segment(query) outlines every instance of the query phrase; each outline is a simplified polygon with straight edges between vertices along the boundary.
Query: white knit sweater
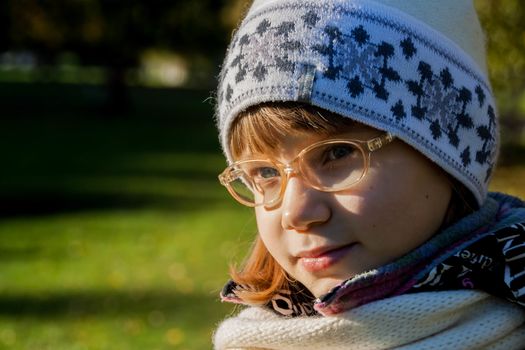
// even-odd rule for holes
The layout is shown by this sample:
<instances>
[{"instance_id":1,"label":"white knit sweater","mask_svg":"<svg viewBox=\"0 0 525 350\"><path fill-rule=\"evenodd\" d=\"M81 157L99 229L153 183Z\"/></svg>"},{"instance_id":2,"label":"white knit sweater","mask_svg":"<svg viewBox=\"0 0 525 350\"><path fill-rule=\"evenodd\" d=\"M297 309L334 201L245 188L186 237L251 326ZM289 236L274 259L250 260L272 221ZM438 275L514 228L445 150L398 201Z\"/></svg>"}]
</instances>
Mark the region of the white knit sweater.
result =
<instances>
[{"instance_id":1,"label":"white knit sweater","mask_svg":"<svg viewBox=\"0 0 525 350\"><path fill-rule=\"evenodd\" d=\"M324 317L307 317L289 318L281 317L261 308L247 308L235 317L225 320L219 327L214 336L214 345L216 350L231 349L298 349L302 350L317 349L350 349L355 350L390 349L406 350L423 349L451 349L455 350L480 349L521 350L525 349L525 309L482 292L472 291L448 291L410 294L373 302L334 316Z\"/></svg>"}]
</instances>

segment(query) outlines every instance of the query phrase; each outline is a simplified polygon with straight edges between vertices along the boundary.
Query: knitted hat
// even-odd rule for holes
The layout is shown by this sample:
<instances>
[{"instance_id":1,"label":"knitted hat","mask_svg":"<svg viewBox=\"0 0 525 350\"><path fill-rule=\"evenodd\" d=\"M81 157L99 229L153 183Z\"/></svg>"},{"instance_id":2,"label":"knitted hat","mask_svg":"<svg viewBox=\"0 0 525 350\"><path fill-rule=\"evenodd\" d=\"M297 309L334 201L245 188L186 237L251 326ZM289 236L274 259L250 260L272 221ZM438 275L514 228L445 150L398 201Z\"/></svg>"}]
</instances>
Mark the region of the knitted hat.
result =
<instances>
[{"instance_id":1,"label":"knitted hat","mask_svg":"<svg viewBox=\"0 0 525 350\"><path fill-rule=\"evenodd\" d=\"M314 105L376 128L390 132L425 155L466 186L481 205L486 196L488 183L496 161L499 139L494 100L486 73L486 68L483 35L471 0L375 0L256 0L232 40L221 73L218 94L217 118L223 150L230 161L229 132L233 121L239 113L250 106L269 101L297 101Z\"/></svg>"}]
</instances>

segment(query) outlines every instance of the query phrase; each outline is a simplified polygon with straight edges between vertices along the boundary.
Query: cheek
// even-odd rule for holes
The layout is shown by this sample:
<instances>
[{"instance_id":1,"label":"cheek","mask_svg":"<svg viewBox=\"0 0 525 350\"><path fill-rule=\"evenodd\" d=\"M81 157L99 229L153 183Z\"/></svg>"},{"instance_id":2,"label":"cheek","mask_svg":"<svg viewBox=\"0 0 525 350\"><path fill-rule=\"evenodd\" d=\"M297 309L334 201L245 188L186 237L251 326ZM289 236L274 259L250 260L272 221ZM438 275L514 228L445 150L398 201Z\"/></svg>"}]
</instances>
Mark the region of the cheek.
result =
<instances>
[{"instance_id":1,"label":"cheek","mask_svg":"<svg viewBox=\"0 0 525 350\"><path fill-rule=\"evenodd\" d=\"M370 180L368 184L368 198L366 202L370 204L369 210L377 211L375 217L388 217L392 219L398 217L400 221L405 220L404 225L409 226L424 221L434 222L442 220L450 198L450 185L444 173L425 158L411 151L402 157L398 157L384 164L376 169L371 169Z\"/></svg>"},{"instance_id":2,"label":"cheek","mask_svg":"<svg viewBox=\"0 0 525 350\"><path fill-rule=\"evenodd\" d=\"M258 231L261 238L269 252L275 259L280 260L279 258L285 247L281 225L281 218L279 210L266 210L262 207L256 207L255 211Z\"/></svg>"},{"instance_id":3,"label":"cheek","mask_svg":"<svg viewBox=\"0 0 525 350\"><path fill-rule=\"evenodd\" d=\"M382 263L401 256L425 242L437 231L441 224L447 208L450 197L450 188L444 176L433 168L417 167L412 163L399 163L372 169L365 180L348 193L338 196L338 201L347 213L351 214L352 220L349 224L353 232L359 239L368 251L383 257Z\"/></svg>"},{"instance_id":4,"label":"cheek","mask_svg":"<svg viewBox=\"0 0 525 350\"><path fill-rule=\"evenodd\" d=\"M340 210L334 212L336 218L356 236L361 242L365 243L372 242L378 238L384 236L388 236L391 231L393 225L400 216L396 209L401 205L399 193L396 189L391 186L382 184L377 181L366 181L346 193L337 194L335 197L338 203L337 206ZM374 180L373 176L369 176L369 180Z\"/></svg>"},{"instance_id":5,"label":"cheek","mask_svg":"<svg viewBox=\"0 0 525 350\"><path fill-rule=\"evenodd\" d=\"M280 221L280 215L279 210L267 210L263 207L256 207L255 211L257 226L259 233L266 236L272 236L279 232L281 228Z\"/></svg>"}]
</instances>

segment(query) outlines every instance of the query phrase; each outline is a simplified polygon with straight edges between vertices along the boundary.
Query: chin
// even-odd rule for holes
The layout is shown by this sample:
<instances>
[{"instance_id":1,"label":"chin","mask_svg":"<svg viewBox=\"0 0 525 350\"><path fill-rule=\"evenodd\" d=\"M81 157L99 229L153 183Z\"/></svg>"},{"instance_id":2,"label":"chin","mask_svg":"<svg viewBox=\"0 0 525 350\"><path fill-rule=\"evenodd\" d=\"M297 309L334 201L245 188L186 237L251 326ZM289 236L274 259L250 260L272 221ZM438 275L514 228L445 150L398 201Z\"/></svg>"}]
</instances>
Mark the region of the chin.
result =
<instances>
[{"instance_id":1,"label":"chin","mask_svg":"<svg viewBox=\"0 0 525 350\"><path fill-rule=\"evenodd\" d=\"M313 295L317 298L327 293L333 288L340 284L349 278L351 278L351 276L347 278L322 278L311 284L311 288L308 288Z\"/></svg>"}]
</instances>

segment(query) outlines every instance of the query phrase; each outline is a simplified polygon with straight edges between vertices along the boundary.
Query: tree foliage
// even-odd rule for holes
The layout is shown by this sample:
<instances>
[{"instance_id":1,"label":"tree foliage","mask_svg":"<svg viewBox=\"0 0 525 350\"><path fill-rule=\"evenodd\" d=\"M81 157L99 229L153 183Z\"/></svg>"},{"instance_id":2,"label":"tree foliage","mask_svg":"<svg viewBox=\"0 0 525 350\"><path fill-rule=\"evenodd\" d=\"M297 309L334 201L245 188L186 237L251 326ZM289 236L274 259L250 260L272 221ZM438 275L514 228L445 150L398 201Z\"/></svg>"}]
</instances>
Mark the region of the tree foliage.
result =
<instances>
[{"instance_id":1,"label":"tree foliage","mask_svg":"<svg viewBox=\"0 0 525 350\"><path fill-rule=\"evenodd\" d=\"M185 52L198 52L206 55L213 54L223 48L226 44L229 28L221 20L221 9L226 6L227 0L194 0L190 1L174 0L46 0L8 0L6 6L11 20L8 29L8 40L11 48L33 50L42 56L51 58L60 52L67 51L78 53L83 63L106 65L118 64L128 66L135 64L139 53L146 48L156 47Z\"/></svg>"},{"instance_id":2,"label":"tree foliage","mask_svg":"<svg viewBox=\"0 0 525 350\"><path fill-rule=\"evenodd\" d=\"M52 64L59 53L74 52L82 64L93 64L107 67L112 71L125 70L138 64L141 53L147 49L153 48L175 51L188 57L196 55L215 59L223 54L232 32L251 0L37 0L7 0L0 3L0 53L9 50L28 50L34 52L42 63ZM520 97L525 100L525 7L520 0L474 0L487 36L489 72L502 112L508 114L519 114L517 107Z\"/></svg>"},{"instance_id":3,"label":"tree foliage","mask_svg":"<svg viewBox=\"0 0 525 350\"><path fill-rule=\"evenodd\" d=\"M0 53L4 51L29 51L36 55L39 65L54 66L63 53L72 53L77 59L79 64L105 67L107 72L108 100L108 111L121 114L127 110L128 100L125 86L127 72L139 64L142 54L149 49L175 51L188 57L215 57L222 54L229 38L230 28L222 18L222 11L227 8L232 0L98 0L6 0L0 5L5 9L0 16L6 34L0 46Z\"/></svg>"},{"instance_id":4,"label":"tree foliage","mask_svg":"<svg viewBox=\"0 0 525 350\"><path fill-rule=\"evenodd\" d=\"M525 111L520 111L518 107L520 99L525 99L525 8L521 0L474 0L487 38L487 49L489 72L494 90L499 100L499 106L502 114L512 115L514 118L519 116L524 117Z\"/></svg>"}]
</instances>

